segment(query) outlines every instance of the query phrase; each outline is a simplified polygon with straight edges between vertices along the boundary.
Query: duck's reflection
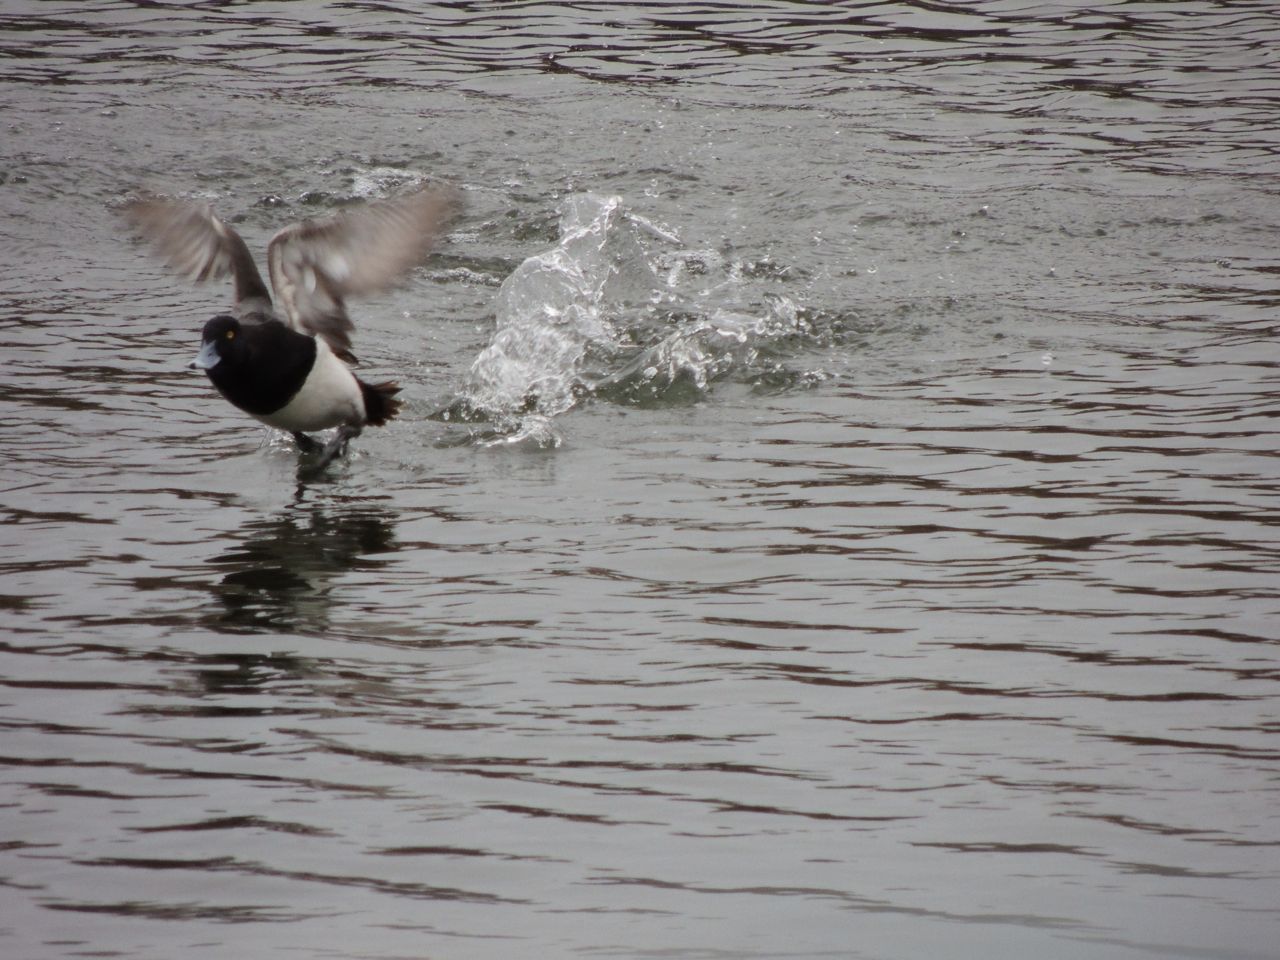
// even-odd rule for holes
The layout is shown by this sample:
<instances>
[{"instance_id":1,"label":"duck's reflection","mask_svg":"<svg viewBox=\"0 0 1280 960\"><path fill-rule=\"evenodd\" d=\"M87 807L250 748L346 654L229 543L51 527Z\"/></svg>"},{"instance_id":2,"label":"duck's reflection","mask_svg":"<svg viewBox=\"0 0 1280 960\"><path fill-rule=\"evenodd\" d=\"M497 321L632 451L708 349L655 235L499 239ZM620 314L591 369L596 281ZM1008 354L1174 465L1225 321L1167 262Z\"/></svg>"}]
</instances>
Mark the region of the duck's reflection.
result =
<instances>
[{"instance_id":1,"label":"duck's reflection","mask_svg":"<svg viewBox=\"0 0 1280 960\"><path fill-rule=\"evenodd\" d=\"M389 511L369 503L328 503L296 503L277 515L255 519L246 524L239 541L209 562L224 573L211 587L222 608L209 614L205 626L221 632L322 632L328 624L334 581L351 571L376 569L388 562L378 557L395 549L394 517Z\"/></svg>"},{"instance_id":2,"label":"duck's reflection","mask_svg":"<svg viewBox=\"0 0 1280 960\"><path fill-rule=\"evenodd\" d=\"M199 685L197 692L225 697L251 695L270 689L279 691L286 686L304 682L315 673L315 664L306 658L287 653L228 653L209 654L201 658L192 674ZM267 713L278 715L288 710L275 699L266 707L242 703L231 705L214 701L203 701L182 712L204 716L249 715Z\"/></svg>"}]
</instances>

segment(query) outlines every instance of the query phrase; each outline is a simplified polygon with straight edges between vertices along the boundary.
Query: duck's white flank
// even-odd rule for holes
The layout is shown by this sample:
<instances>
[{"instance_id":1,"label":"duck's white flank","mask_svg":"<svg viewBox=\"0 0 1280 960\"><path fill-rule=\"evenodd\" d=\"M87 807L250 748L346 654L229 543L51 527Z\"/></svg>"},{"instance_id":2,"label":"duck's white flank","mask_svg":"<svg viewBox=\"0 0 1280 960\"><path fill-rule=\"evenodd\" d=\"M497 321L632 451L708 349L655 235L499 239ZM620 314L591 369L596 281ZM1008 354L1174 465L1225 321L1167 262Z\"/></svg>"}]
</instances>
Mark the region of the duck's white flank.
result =
<instances>
[{"instance_id":1,"label":"duck's white flank","mask_svg":"<svg viewBox=\"0 0 1280 960\"><path fill-rule=\"evenodd\" d=\"M285 406L273 413L257 417L264 423L282 430L307 432L328 429L345 424L364 425L366 412L361 390L355 376L346 364L336 357L323 338L316 337L317 354L312 368L301 388Z\"/></svg>"}]
</instances>

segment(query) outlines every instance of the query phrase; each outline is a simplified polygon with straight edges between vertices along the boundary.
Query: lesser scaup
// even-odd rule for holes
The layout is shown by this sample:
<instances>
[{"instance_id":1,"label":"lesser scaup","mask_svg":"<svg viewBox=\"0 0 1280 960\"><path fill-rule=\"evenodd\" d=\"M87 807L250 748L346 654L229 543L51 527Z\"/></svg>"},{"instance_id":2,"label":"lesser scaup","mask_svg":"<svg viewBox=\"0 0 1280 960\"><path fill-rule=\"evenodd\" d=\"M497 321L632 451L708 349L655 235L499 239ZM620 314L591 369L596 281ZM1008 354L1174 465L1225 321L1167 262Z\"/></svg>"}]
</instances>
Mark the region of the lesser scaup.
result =
<instances>
[{"instance_id":1,"label":"lesser scaup","mask_svg":"<svg viewBox=\"0 0 1280 960\"><path fill-rule=\"evenodd\" d=\"M322 220L306 219L277 231L267 246L268 271L277 300L275 306L243 239L204 203L155 197L133 200L124 206L125 215L174 268L198 283L232 274L236 291L233 313L216 316L204 325L201 350L189 366L203 369L219 392L233 404L268 425L291 432L303 451L321 450L313 470L320 471L367 425L382 426L400 411L399 386L391 381L369 384L350 370L352 322L345 307L345 297L379 291L391 285L422 259L461 205L456 190L434 187L348 209ZM323 447L307 433L337 427L337 434Z\"/></svg>"}]
</instances>

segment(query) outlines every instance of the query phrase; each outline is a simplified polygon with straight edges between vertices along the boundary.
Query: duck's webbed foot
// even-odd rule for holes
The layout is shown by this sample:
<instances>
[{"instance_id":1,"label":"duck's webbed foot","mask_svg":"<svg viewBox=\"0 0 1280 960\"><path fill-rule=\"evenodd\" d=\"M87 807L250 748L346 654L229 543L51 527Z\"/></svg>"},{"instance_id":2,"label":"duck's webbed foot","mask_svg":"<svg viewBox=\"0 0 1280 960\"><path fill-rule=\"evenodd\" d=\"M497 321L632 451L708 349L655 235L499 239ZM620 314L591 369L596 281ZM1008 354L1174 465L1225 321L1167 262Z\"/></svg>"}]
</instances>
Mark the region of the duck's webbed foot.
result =
<instances>
[{"instance_id":1,"label":"duck's webbed foot","mask_svg":"<svg viewBox=\"0 0 1280 960\"><path fill-rule=\"evenodd\" d=\"M317 441L306 434L299 431L293 431L292 436L300 450L305 453L312 453L321 449L322 445Z\"/></svg>"},{"instance_id":2,"label":"duck's webbed foot","mask_svg":"<svg viewBox=\"0 0 1280 960\"><path fill-rule=\"evenodd\" d=\"M317 474L324 470L337 455L344 452L349 441L360 435L363 426L351 424L346 424L339 427L335 435L324 447L320 452L318 461L312 468L312 472ZM316 447L315 441L311 441Z\"/></svg>"}]
</instances>

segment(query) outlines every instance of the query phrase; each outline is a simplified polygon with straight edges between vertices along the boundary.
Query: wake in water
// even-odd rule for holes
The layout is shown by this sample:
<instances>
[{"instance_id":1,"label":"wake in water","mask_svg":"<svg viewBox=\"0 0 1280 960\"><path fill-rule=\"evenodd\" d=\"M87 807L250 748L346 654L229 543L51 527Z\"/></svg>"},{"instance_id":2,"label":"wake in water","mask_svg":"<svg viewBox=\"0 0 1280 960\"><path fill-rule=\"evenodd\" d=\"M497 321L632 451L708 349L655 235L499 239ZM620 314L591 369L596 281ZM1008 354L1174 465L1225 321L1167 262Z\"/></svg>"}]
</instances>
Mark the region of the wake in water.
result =
<instances>
[{"instance_id":1,"label":"wake in water","mask_svg":"<svg viewBox=\"0 0 1280 960\"><path fill-rule=\"evenodd\" d=\"M554 447L563 439L554 419L589 398L636 405L694 402L705 397L713 382L729 378L765 387L821 375L791 373L782 361L796 343L812 340L809 324L789 297L755 292L756 304L734 308L749 290L746 273L762 267L732 262L709 250L686 250L677 236L628 210L621 197L579 193L565 200L557 245L527 259L502 283L496 298L496 328L492 341L474 360L458 399L439 417L486 425L469 439L484 444L528 443Z\"/></svg>"}]
</instances>

